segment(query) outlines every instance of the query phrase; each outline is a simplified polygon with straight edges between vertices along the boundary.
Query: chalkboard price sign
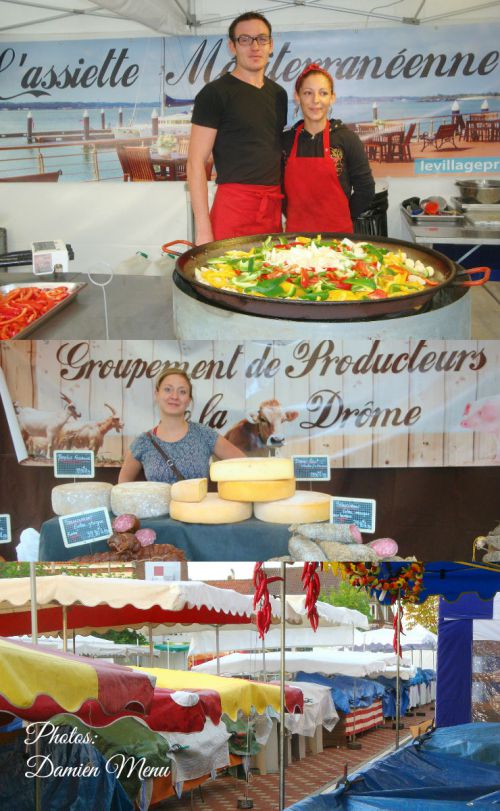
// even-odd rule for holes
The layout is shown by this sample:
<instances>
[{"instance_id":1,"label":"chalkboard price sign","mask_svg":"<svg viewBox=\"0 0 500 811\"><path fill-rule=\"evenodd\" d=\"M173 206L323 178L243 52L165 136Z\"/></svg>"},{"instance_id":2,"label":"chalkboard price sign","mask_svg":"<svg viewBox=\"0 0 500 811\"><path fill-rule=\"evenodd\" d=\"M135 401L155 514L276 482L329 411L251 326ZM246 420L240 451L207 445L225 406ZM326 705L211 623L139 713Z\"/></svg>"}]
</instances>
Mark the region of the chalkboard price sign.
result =
<instances>
[{"instance_id":1,"label":"chalkboard price sign","mask_svg":"<svg viewBox=\"0 0 500 811\"><path fill-rule=\"evenodd\" d=\"M294 468L294 476L297 481L307 481L330 480L331 476L330 467L330 460L328 455L293 455L292 457Z\"/></svg>"},{"instance_id":2,"label":"chalkboard price sign","mask_svg":"<svg viewBox=\"0 0 500 811\"><path fill-rule=\"evenodd\" d=\"M333 497L331 504L331 522L336 523L355 524L361 532L375 533L375 524L376 502L372 499Z\"/></svg>"},{"instance_id":3,"label":"chalkboard price sign","mask_svg":"<svg viewBox=\"0 0 500 811\"><path fill-rule=\"evenodd\" d=\"M11 543L11 523L9 514L0 514L0 544L7 543Z\"/></svg>"},{"instance_id":4,"label":"chalkboard price sign","mask_svg":"<svg viewBox=\"0 0 500 811\"><path fill-rule=\"evenodd\" d=\"M79 451L73 450L56 450L54 453L54 476L57 478L94 478L94 452L91 450L83 450Z\"/></svg>"},{"instance_id":5,"label":"chalkboard price sign","mask_svg":"<svg viewBox=\"0 0 500 811\"><path fill-rule=\"evenodd\" d=\"M58 517L64 545L68 548L89 544L94 541L104 540L112 536L112 531L110 519L108 511L104 508L99 508Z\"/></svg>"}]
</instances>

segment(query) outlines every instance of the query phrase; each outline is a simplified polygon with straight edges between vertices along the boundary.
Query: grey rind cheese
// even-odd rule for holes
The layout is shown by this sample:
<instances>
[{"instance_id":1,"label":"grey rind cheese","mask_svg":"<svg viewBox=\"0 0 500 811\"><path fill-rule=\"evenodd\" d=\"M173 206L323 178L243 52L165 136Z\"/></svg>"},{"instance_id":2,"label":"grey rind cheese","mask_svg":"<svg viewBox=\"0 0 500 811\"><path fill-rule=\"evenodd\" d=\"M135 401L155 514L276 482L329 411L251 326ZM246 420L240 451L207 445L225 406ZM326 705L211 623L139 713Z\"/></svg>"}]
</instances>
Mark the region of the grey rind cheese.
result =
<instances>
[{"instance_id":1,"label":"grey rind cheese","mask_svg":"<svg viewBox=\"0 0 500 811\"><path fill-rule=\"evenodd\" d=\"M104 508L110 511L110 499L111 491L113 486L109 483L103 482L74 482L55 486L52 490L51 497L52 508L55 515L62 516L93 509Z\"/></svg>"},{"instance_id":2,"label":"grey rind cheese","mask_svg":"<svg viewBox=\"0 0 500 811\"><path fill-rule=\"evenodd\" d=\"M141 519L168 515L171 495L171 484L156 482L130 482L116 485L111 490L111 510L117 515L125 513L131 513Z\"/></svg>"}]
</instances>

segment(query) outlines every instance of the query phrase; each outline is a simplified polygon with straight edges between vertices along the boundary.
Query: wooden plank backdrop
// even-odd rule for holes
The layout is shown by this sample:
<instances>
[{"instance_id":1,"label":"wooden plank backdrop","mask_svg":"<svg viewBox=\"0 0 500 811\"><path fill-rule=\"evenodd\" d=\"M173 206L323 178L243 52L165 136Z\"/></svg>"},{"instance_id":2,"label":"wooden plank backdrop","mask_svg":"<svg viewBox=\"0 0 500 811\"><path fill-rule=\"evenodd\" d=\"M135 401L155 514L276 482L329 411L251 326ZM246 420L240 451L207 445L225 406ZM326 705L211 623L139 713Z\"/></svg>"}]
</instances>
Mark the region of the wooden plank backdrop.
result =
<instances>
[{"instance_id":1,"label":"wooden plank backdrop","mask_svg":"<svg viewBox=\"0 0 500 811\"><path fill-rule=\"evenodd\" d=\"M297 419L282 422L278 430L285 436L285 444L275 450L278 455L328 453L333 468L476 466L498 464L500 405L500 341L428 341L424 351L452 359L455 352L484 353L487 362L477 371L469 360L457 371L426 370L358 374L346 363L343 370L338 367L340 358L357 359L371 349L372 341L316 342L248 342L240 344L221 342L126 341L13 341L0 346L0 358L11 397L22 405L53 411L62 407L61 392L73 400L82 415L80 422L68 421L68 429L81 423L101 421L111 415L105 404L112 406L125 425L122 435L113 430L106 434L97 463L118 466L132 439L158 422L153 380L163 364L179 364L193 374L194 407L190 418L210 424L223 435L241 419L249 419L266 400L277 400L284 411L299 411ZM342 409L398 408L402 416L415 406L422 408L421 417L411 426L355 424L355 416L344 421L338 416ZM492 424L481 424L474 430L460 426L468 402L473 410L476 402L489 397L498 405L499 419ZM385 359L416 350L417 341L379 341L376 353ZM322 411L324 427L307 428L307 424L317 422ZM43 439L36 460L43 461ZM82 367L92 361L94 369ZM232 362L232 377L226 375ZM68 362L73 351L73 368ZM330 400L330 413L324 416ZM302 374L308 363L311 370Z\"/></svg>"},{"instance_id":2,"label":"wooden plank backdrop","mask_svg":"<svg viewBox=\"0 0 500 811\"><path fill-rule=\"evenodd\" d=\"M409 379L409 399L411 403L420 405L422 409L422 417L416 424L413 431L409 435L409 466L439 466L443 464L443 449L444 415L443 408L445 404L444 395L444 375L433 368L422 374L410 374ZM410 341L410 353L415 347L415 342Z\"/></svg>"},{"instance_id":3,"label":"wooden plank backdrop","mask_svg":"<svg viewBox=\"0 0 500 811\"><path fill-rule=\"evenodd\" d=\"M381 428L373 431L373 465L377 467L407 467L410 463L409 433L406 426ZM378 407L399 408L403 416L410 408L410 380L408 374L405 381L401 375L381 374L373 374L373 400ZM386 340L380 343L380 352L396 355L406 352L411 351L407 342Z\"/></svg>"},{"instance_id":4,"label":"wooden plank backdrop","mask_svg":"<svg viewBox=\"0 0 500 811\"><path fill-rule=\"evenodd\" d=\"M468 365L464 365L457 375L445 375L445 387L444 400L446 407L444 425L445 444L444 451L444 465L456 466L472 465L474 461L474 432L460 427L460 422L463 416L466 403L476 399L477 385L477 379L479 372L471 370ZM453 342L446 342L446 347L449 351L453 351ZM479 351L480 343L473 343L474 350Z\"/></svg>"},{"instance_id":5,"label":"wooden plank backdrop","mask_svg":"<svg viewBox=\"0 0 500 811\"><path fill-rule=\"evenodd\" d=\"M311 432L310 454L329 454L331 467L338 469L349 466L344 453L344 438L341 431L325 431L314 427ZM328 391L335 392L345 401L344 378L340 376L332 377L332 373L324 372L324 362L315 363L315 367L308 373L310 397L313 393L319 393ZM342 354L344 350L343 342L338 342L334 348L334 354ZM307 419L316 423L320 411L308 414ZM323 396L324 401L328 401L328 394L318 394L318 398ZM321 347L318 351L323 354Z\"/></svg>"}]
</instances>

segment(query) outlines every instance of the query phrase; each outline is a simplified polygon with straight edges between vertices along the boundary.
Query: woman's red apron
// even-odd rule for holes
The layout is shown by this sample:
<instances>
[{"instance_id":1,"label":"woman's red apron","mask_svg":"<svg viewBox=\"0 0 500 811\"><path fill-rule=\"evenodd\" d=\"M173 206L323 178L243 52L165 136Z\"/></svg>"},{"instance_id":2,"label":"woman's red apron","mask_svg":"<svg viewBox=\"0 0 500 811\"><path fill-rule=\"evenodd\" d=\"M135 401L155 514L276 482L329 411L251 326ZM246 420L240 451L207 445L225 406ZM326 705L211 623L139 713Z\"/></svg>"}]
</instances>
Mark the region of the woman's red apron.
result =
<instances>
[{"instance_id":1,"label":"woman's red apron","mask_svg":"<svg viewBox=\"0 0 500 811\"><path fill-rule=\"evenodd\" d=\"M217 186L216 195L210 213L210 217L214 238L216 240L245 235L277 233L282 231L281 216L283 195L279 186L252 185L233 183L228 183Z\"/></svg>"},{"instance_id":2,"label":"woman's red apron","mask_svg":"<svg viewBox=\"0 0 500 811\"><path fill-rule=\"evenodd\" d=\"M297 157L298 138L304 124L298 125L292 148L285 167L284 185L287 207L286 232L332 232L353 233L353 227L348 200L338 178L335 160L330 156L330 125L327 120L323 133L323 156L319 158L303 158Z\"/></svg>"}]
</instances>

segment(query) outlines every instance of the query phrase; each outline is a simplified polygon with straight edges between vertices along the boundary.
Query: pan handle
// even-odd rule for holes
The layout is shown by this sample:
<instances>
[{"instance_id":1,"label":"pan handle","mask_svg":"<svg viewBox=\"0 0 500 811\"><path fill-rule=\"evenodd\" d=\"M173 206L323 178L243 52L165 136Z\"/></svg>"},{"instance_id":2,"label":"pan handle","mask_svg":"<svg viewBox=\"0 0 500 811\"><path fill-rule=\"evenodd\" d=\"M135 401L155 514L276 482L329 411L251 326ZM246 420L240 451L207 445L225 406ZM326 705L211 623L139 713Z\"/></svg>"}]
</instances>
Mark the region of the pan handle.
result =
<instances>
[{"instance_id":1,"label":"pan handle","mask_svg":"<svg viewBox=\"0 0 500 811\"><path fill-rule=\"evenodd\" d=\"M457 286L463 286L468 287L484 285L489 280L491 273L491 268L487 267L476 267L478 268L462 269L456 272L455 280L451 283ZM482 277L474 281L462 281L456 278L459 276L477 274L479 273L483 273Z\"/></svg>"},{"instance_id":2,"label":"pan handle","mask_svg":"<svg viewBox=\"0 0 500 811\"><path fill-rule=\"evenodd\" d=\"M173 240L175 241L168 242L162 245L161 250L164 253L169 254L173 256L180 256L182 252L172 250L171 246L175 245L180 244L186 245L191 248L194 247L194 243L188 241L182 240Z\"/></svg>"}]
</instances>

